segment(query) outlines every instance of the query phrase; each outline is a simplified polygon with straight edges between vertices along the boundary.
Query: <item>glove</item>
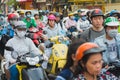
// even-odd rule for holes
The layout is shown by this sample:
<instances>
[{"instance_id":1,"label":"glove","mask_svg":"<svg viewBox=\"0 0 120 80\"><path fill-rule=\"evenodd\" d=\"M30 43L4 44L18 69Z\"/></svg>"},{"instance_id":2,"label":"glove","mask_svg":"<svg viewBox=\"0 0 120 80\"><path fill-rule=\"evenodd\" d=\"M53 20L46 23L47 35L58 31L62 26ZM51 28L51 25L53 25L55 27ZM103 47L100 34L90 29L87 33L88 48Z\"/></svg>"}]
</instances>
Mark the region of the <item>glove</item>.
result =
<instances>
[{"instance_id":1,"label":"glove","mask_svg":"<svg viewBox=\"0 0 120 80\"><path fill-rule=\"evenodd\" d=\"M48 57L46 54L43 54L43 59L46 61L48 61L49 58Z\"/></svg>"}]
</instances>

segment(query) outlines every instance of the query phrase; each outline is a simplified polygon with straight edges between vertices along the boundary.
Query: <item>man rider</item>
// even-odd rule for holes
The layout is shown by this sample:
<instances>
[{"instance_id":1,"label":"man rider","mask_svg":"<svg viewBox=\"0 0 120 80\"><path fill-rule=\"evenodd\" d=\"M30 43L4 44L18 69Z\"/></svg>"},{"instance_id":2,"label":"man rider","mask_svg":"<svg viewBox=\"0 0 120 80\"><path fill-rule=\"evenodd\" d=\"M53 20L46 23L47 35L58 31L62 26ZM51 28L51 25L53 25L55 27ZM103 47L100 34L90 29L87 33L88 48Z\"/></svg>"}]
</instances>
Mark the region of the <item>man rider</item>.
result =
<instances>
[{"instance_id":1,"label":"man rider","mask_svg":"<svg viewBox=\"0 0 120 80\"><path fill-rule=\"evenodd\" d=\"M94 39L104 34L105 32L103 25L104 17L104 16L101 10L100 9L96 9L92 11L91 14L91 22L93 26L87 30L80 34L82 35L80 37L84 39L86 41L90 42L94 42Z\"/></svg>"},{"instance_id":2,"label":"man rider","mask_svg":"<svg viewBox=\"0 0 120 80\"><path fill-rule=\"evenodd\" d=\"M26 24L22 21L18 21L14 23L15 29L15 35L12 39L8 40L7 44L5 45L11 47L15 50L11 53L11 51L5 50L4 58L5 56L5 58L8 62L6 65L6 69L9 70L10 74L10 76L9 80L18 80L18 74L19 76L18 71L16 67L17 66L13 63L16 63L17 57L23 55L27 53L30 53L32 55L40 55L40 51L39 50L34 44L31 39L30 39L26 37L25 38L26 30ZM15 65L13 65L10 67L11 64L13 64Z\"/></svg>"},{"instance_id":3,"label":"man rider","mask_svg":"<svg viewBox=\"0 0 120 80\"><path fill-rule=\"evenodd\" d=\"M103 54L103 60L106 62L104 63L110 64L108 63L113 62L119 59L120 59L120 35L118 35L118 31L117 31L119 24L118 18L117 20L115 17L109 17L105 19L105 25L104 23L105 27L104 25L105 29L105 34L97 38L96 38L94 42L98 44L99 46L105 48L106 50Z\"/></svg>"}]
</instances>

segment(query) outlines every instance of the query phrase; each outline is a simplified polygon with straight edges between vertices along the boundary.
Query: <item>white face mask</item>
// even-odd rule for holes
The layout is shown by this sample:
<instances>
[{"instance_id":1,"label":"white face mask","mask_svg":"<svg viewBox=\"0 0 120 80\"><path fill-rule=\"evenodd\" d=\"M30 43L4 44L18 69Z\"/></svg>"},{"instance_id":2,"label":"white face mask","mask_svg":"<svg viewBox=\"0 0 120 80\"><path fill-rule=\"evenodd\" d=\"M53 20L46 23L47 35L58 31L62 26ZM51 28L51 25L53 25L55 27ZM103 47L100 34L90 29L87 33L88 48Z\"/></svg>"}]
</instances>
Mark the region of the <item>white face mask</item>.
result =
<instances>
[{"instance_id":1,"label":"white face mask","mask_svg":"<svg viewBox=\"0 0 120 80\"><path fill-rule=\"evenodd\" d=\"M118 34L118 30L116 29L112 29L114 30L109 30L107 31L109 36L113 38Z\"/></svg>"},{"instance_id":2,"label":"white face mask","mask_svg":"<svg viewBox=\"0 0 120 80\"><path fill-rule=\"evenodd\" d=\"M16 32L18 37L20 38L24 38L26 33L26 31L19 31L17 30Z\"/></svg>"}]
</instances>

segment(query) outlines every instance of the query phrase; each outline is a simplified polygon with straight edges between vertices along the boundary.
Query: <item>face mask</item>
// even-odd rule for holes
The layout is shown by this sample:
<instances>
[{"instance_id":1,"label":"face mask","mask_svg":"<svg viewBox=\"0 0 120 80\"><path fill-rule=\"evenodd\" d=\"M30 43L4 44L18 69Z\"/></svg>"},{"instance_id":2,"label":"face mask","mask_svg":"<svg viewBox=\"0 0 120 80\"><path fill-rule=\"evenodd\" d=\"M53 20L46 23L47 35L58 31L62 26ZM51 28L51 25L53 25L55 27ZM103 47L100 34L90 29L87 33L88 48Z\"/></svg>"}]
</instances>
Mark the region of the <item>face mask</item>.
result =
<instances>
[{"instance_id":1,"label":"face mask","mask_svg":"<svg viewBox=\"0 0 120 80\"><path fill-rule=\"evenodd\" d=\"M74 20L76 18L73 16L71 16L71 19Z\"/></svg>"},{"instance_id":2,"label":"face mask","mask_svg":"<svg viewBox=\"0 0 120 80\"><path fill-rule=\"evenodd\" d=\"M14 23L18 20L11 20L8 22L12 25L14 25Z\"/></svg>"},{"instance_id":3,"label":"face mask","mask_svg":"<svg viewBox=\"0 0 120 80\"><path fill-rule=\"evenodd\" d=\"M86 20L86 17L84 16L80 18L84 21Z\"/></svg>"},{"instance_id":4,"label":"face mask","mask_svg":"<svg viewBox=\"0 0 120 80\"><path fill-rule=\"evenodd\" d=\"M18 37L20 38L24 38L26 33L26 31L19 31L17 30L16 32Z\"/></svg>"},{"instance_id":5,"label":"face mask","mask_svg":"<svg viewBox=\"0 0 120 80\"><path fill-rule=\"evenodd\" d=\"M110 30L108 31L108 35L113 38L117 35L118 31L117 29L113 29L115 30Z\"/></svg>"},{"instance_id":6,"label":"face mask","mask_svg":"<svg viewBox=\"0 0 120 80\"><path fill-rule=\"evenodd\" d=\"M28 13L27 18L30 18L32 16L29 14Z\"/></svg>"}]
</instances>

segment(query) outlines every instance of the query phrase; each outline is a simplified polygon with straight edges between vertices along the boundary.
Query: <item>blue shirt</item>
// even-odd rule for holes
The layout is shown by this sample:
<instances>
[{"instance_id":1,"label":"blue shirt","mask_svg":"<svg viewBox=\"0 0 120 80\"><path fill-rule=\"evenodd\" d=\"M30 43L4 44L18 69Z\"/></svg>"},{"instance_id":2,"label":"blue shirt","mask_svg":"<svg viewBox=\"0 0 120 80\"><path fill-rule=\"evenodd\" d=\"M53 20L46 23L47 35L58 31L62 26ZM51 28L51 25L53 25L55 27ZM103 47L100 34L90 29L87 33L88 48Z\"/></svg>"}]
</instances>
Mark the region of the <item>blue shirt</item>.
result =
<instances>
[{"instance_id":1,"label":"blue shirt","mask_svg":"<svg viewBox=\"0 0 120 80\"><path fill-rule=\"evenodd\" d=\"M1 35L7 34L8 35L11 37L15 36L14 35L14 31L11 25L7 25L9 26L3 28L1 32Z\"/></svg>"}]
</instances>

